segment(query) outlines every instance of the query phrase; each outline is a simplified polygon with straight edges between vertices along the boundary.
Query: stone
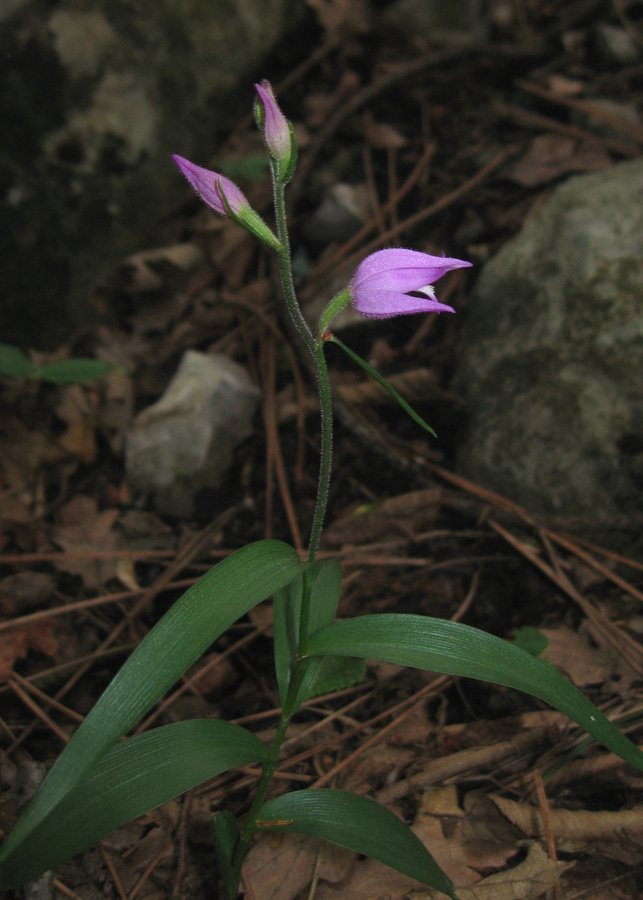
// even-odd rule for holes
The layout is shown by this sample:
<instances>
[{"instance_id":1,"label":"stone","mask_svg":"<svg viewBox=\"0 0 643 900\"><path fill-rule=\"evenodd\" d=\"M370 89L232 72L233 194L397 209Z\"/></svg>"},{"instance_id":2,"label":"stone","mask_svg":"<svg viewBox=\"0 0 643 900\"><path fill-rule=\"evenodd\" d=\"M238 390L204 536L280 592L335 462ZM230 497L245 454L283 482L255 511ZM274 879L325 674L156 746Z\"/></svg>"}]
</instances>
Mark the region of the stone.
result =
<instances>
[{"instance_id":1,"label":"stone","mask_svg":"<svg viewBox=\"0 0 643 900\"><path fill-rule=\"evenodd\" d=\"M191 518L195 512L199 491L219 488L232 462L235 448L252 433L252 419L258 403L259 392L242 366L221 354L206 354L195 351L187 351L166 391L158 401L138 414L126 436L126 472L131 489L151 502L158 513L180 518Z\"/></svg>"},{"instance_id":2,"label":"stone","mask_svg":"<svg viewBox=\"0 0 643 900\"><path fill-rule=\"evenodd\" d=\"M304 5L294 0L140 0L135 3L95 3L90 0L5 0L0 5L0 40L4 53L0 75L0 118L4 124L0 179L4 187L0 201L0 281L3 287L0 327L4 341L51 350L77 326L87 324L89 294L118 261L136 251L165 242L168 214L187 194L186 184L170 157L175 152L208 166L216 150L215 139L252 110L253 83L263 59L301 18Z\"/></svg>"},{"instance_id":3,"label":"stone","mask_svg":"<svg viewBox=\"0 0 643 900\"><path fill-rule=\"evenodd\" d=\"M464 325L452 389L465 399L471 417L458 449L456 463L458 472L538 512L566 514L643 511L643 160L638 159L592 174L573 177L553 192L536 216L485 265L474 292Z\"/></svg>"}]
</instances>

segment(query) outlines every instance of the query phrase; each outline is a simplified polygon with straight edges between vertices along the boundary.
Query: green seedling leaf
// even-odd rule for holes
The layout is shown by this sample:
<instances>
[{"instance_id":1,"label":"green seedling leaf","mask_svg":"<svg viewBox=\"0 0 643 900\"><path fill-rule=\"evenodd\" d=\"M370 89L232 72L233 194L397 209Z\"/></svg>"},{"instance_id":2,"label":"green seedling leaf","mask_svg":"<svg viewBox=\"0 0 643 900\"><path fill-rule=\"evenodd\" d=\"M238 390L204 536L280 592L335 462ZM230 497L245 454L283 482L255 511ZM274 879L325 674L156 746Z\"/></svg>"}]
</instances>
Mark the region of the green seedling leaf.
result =
<instances>
[{"instance_id":1,"label":"green seedling leaf","mask_svg":"<svg viewBox=\"0 0 643 900\"><path fill-rule=\"evenodd\" d=\"M33 374L35 368L33 364L25 354L18 347L8 344L0 344L0 375L18 379L29 377Z\"/></svg>"},{"instance_id":2,"label":"green seedling leaf","mask_svg":"<svg viewBox=\"0 0 643 900\"><path fill-rule=\"evenodd\" d=\"M516 630L513 635L513 645L538 658L545 650L549 643L549 639L541 632L535 628L527 626Z\"/></svg>"},{"instance_id":3,"label":"green seedling leaf","mask_svg":"<svg viewBox=\"0 0 643 900\"><path fill-rule=\"evenodd\" d=\"M385 388L385 389L404 411L419 425L430 434L434 437L437 437L436 433L425 421L402 397L379 372L342 342L334 335L329 340L340 347L347 355L380 384Z\"/></svg>"},{"instance_id":4,"label":"green seedling leaf","mask_svg":"<svg viewBox=\"0 0 643 900\"><path fill-rule=\"evenodd\" d=\"M302 573L305 567L292 547L278 541L260 541L238 551L214 567L183 595L152 629L124 664L72 738L0 850L0 888L7 867L15 853L25 854L34 851L33 832L47 818L55 828L56 807L71 790L75 788L96 763L163 695L174 683L233 622Z\"/></svg>"},{"instance_id":5,"label":"green seedling leaf","mask_svg":"<svg viewBox=\"0 0 643 900\"><path fill-rule=\"evenodd\" d=\"M216 853L220 871L225 887L226 897L230 900L235 900L238 894L238 881L234 873L233 862L233 854L240 835L239 828L232 814L228 811L219 811L212 816L211 823Z\"/></svg>"},{"instance_id":6,"label":"green seedling leaf","mask_svg":"<svg viewBox=\"0 0 643 900\"><path fill-rule=\"evenodd\" d=\"M99 360L79 357L65 360L60 360L33 370L30 377L40 380L60 384L75 384L102 378L108 372L115 368L114 364Z\"/></svg>"},{"instance_id":7,"label":"green seedling leaf","mask_svg":"<svg viewBox=\"0 0 643 900\"><path fill-rule=\"evenodd\" d=\"M260 828L309 835L373 858L457 900L452 883L411 829L389 810L372 799L345 791L328 789L312 789L292 792L270 800L262 807L257 824Z\"/></svg>"},{"instance_id":8,"label":"green seedling leaf","mask_svg":"<svg viewBox=\"0 0 643 900\"><path fill-rule=\"evenodd\" d=\"M302 575L274 595L275 666L281 702L285 704L292 673L298 655L300 618L304 576ZM312 572L310 577L314 577L311 595L309 629L311 634L332 623L335 617L341 590L341 565L338 560L329 560L317 565L318 569L316 576ZM322 664L322 660L311 660L307 673L300 687L294 702L295 709L307 698Z\"/></svg>"},{"instance_id":9,"label":"green seedling leaf","mask_svg":"<svg viewBox=\"0 0 643 900\"><path fill-rule=\"evenodd\" d=\"M34 878L61 861L77 853L122 825L228 769L264 760L268 751L255 735L237 725L217 720L191 720L158 728L119 743L105 754L77 787L71 790L57 806L55 816L43 820L31 833L29 842L11 856L2 867L2 889L14 888Z\"/></svg>"},{"instance_id":10,"label":"green seedling leaf","mask_svg":"<svg viewBox=\"0 0 643 900\"><path fill-rule=\"evenodd\" d=\"M375 659L452 675L470 677L516 688L537 697L566 714L606 747L637 768L643 771L643 753L616 728L581 692L546 661L538 659L513 644L482 631L462 624L418 615L384 614L365 616L330 625L311 637L308 647L308 654L349 656Z\"/></svg>"}]
</instances>

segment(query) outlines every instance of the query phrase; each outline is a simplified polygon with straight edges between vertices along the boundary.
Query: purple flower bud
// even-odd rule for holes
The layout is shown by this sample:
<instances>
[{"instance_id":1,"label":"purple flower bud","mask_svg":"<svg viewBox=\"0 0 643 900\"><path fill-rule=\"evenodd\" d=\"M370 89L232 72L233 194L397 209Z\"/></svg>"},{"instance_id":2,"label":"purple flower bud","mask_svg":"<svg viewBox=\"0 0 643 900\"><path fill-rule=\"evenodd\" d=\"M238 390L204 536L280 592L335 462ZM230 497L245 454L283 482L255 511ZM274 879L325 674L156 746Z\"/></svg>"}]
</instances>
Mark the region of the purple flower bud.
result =
<instances>
[{"instance_id":1,"label":"purple flower bud","mask_svg":"<svg viewBox=\"0 0 643 900\"><path fill-rule=\"evenodd\" d=\"M386 318L405 314L431 312L455 312L452 308L436 300L433 283L450 270L472 266L470 262L444 257L437 257L408 249L385 249L376 252L364 260L358 267L351 285L351 292L356 310L362 315L373 318ZM421 295L412 297L411 292Z\"/></svg>"},{"instance_id":2,"label":"purple flower bud","mask_svg":"<svg viewBox=\"0 0 643 900\"><path fill-rule=\"evenodd\" d=\"M291 136L289 123L279 108L270 84L266 79L259 84L254 85L263 106L263 123L264 137L269 150L276 159L280 161L288 160L291 154Z\"/></svg>"},{"instance_id":3,"label":"purple flower bud","mask_svg":"<svg viewBox=\"0 0 643 900\"><path fill-rule=\"evenodd\" d=\"M222 215L229 215L224 198L230 208L235 215L239 215L243 210L249 208L248 202L238 187L231 181L222 175L210 170L200 167L177 155L173 155L173 159L183 174L205 203Z\"/></svg>"}]
</instances>

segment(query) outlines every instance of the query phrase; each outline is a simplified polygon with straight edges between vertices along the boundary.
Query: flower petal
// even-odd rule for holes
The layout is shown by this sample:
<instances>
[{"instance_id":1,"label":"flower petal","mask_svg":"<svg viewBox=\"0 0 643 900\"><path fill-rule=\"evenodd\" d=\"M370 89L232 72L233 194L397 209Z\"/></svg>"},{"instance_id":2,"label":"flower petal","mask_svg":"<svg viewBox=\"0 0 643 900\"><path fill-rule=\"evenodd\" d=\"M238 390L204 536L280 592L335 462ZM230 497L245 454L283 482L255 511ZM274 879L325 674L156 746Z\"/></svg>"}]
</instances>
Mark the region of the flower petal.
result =
<instances>
[{"instance_id":1,"label":"flower petal","mask_svg":"<svg viewBox=\"0 0 643 900\"><path fill-rule=\"evenodd\" d=\"M173 159L183 174L205 203L222 215L228 215L228 210L223 199L222 192L233 213L237 215L245 208L249 206L248 202L243 194L237 186L223 175L196 165L181 156L173 155Z\"/></svg>"},{"instance_id":2,"label":"flower petal","mask_svg":"<svg viewBox=\"0 0 643 900\"><path fill-rule=\"evenodd\" d=\"M355 308L362 315L372 318L387 318L407 314L437 312L456 312L453 308L432 298L411 296L407 294L384 290L369 290L363 294L357 295L353 294Z\"/></svg>"},{"instance_id":3,"label":"flower petal","mask_svg":"<svg viewBox=\"0 0 643 900\"><path fill-rule=\"evenodd\" d=\"M472 264L462 260L444 257L438 257L412 250L390 248L378 251L365 259L357 269L353 282L353 293L357 294L363 290L374 288L386 290L408 291L420 289L428 284L432 284L450 270L468 266Z\"/></svg>"}]
</instances>

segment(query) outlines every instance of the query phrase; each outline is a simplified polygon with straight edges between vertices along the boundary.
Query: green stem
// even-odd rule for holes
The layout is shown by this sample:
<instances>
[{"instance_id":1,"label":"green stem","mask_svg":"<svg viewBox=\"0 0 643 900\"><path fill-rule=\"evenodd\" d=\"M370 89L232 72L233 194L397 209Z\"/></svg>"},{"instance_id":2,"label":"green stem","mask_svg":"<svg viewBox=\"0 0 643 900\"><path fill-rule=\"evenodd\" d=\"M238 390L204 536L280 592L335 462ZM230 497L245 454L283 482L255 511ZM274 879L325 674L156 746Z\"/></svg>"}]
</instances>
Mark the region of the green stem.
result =
<instances>
[{"instance_id":1,"label":"green stem","mask_svg":"<svg viewBox=\"0 0 643 900\"><path fill-rule=\"evenodd\" d=\"M282 744L289 724L292 717L297 710L293 706L293 700L297 695L307 668L307 661L301 661L296 666L276 733L273 740L267 760L263 763L262 772L252 804L233 855L232 868L237 884L240 884L242 866L249 847L258 829L257 822L271 781L278 764L278 760Z\"/></svg>"},{"instance_id":2,"label":"green stem","mask_svg":"<svg viewBox=\"0 0 643 900\"><path fill-rule=\"evenodd\" d=\"M288 311L314 361L315 373L320 400L321 420L321 445L319 479L308 556L309 564L315 561L321 536L330 483L332 448L332 411L330 386L322 336L316 341L302 314L297 301L292 274L289 239L286 222L284 186L273 167L276 224L280 244L279 255L281 280ZM268 757L263 766L256 793L233 855L232 866L237 885L240 881L242 864L257 829L257 821L278 762L279 754L289 722L297 710L295 705L309 662L303 658L308 638L311 594L317 571L312 565L305 573L303 586L299 628L299 659L295 665L289 689L280 720Z\"/></svg>"},{"instance_id":3,"label":"green stem","mask_svg":"<svg viewBox=\"0 0 643 900\"><path fill-rule=\"evenodd\" d=\"M285 186L274 176L275 211L278 236L282 248L279 252L281 278L286 304L292 319L313 358L315 366L315 373L320 400L321 418L321 452L318 489L312 527L308 558L311 562L315 560L319 545L329 490L332 452L332 410L329 378L324 353L324 344L322 336L316 341L302 314L297 300L292 277L290 247L285 214ZM303 603L302 612L307 604Z\"/></svg>"},{"instance_id":4,"label":"green stem","mask_svg":"<svg viewBox=\"0 0 643 900\"><path fill-rule=\"evenodd\" d=\"M256 823L269 786L276 768L281 747L290 719L282 713L278 728L272 743L268 759L264 762L261 777L248 815L233 855L232 868L238 885L240 882L242 865L257 828Z\"/></svg>"},{"instance_id":5,"label":"green stem","mask_svg":"<svg viewBox=\"0 0 643 900\"><path fill-rule=\"evenodd\" d=\"M289 313L294 323L311 355L315 356L315 341L311 331L306 322L299 307L297 300L292 276L290 242L287 228L285 208L285 185L278 181L275 176L274 183L274 196L277 230L281 248L278 252L280 263L280 275L285 299Z\"/></svg>"},{"instance_id":6,"label":"green stem","mask_svg":"<svg viewBox=\"0 0 643 900\"><path fill-rule=\"evenodd\" d=\"M331 394L328 372L324 351L324 342L320 341L315 347L314 357L316 377L320 401L321 427L321 439L320 462L318 488L309 548L309 561L314 561L319 546L323 525L324 516L328 499L330 483L332 456L333 424Z\"/></svg>"}]
</instances>

